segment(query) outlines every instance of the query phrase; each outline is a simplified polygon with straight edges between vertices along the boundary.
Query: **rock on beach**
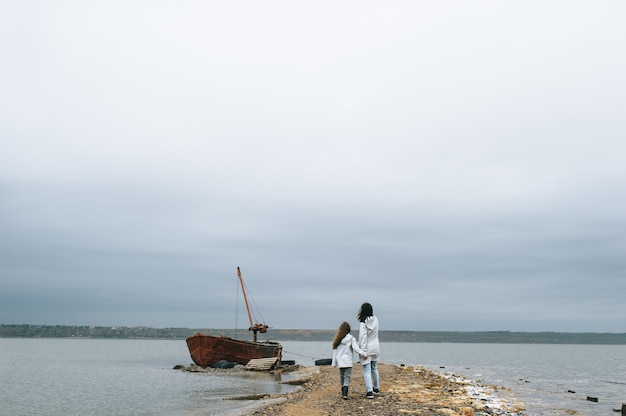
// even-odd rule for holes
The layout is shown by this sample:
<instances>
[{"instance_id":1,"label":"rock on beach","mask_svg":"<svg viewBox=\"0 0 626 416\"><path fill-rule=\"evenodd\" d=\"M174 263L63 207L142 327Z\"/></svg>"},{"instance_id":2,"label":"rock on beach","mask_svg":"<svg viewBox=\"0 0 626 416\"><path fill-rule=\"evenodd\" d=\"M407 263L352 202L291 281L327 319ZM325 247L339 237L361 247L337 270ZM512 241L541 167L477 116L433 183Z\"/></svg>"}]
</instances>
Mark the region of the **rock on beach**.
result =
<instances>
[{"instance_id":1,"label":"rock on beach","mask_svg":"<svg viewBox=\"0 0 626 416\"><path fill-rule=\"evenodd\" d=\"M486 416L525 415L523 405L510 398L508 391L500 387L484 385L452 374L441 374L419 367L407 367L379 364L379 370L381 378L380 394L373 399L366 399L361 365L354 364L348 400L342 400L338 369L330 366L317 367L320 371L310 372L307 381L302 384L302 388L290 393L273 397L263 407L256 406L244 414L248 416L332 416L340 415L351 416L391 416L404 415L435 416Z\"/></svg>"}]
</instances>

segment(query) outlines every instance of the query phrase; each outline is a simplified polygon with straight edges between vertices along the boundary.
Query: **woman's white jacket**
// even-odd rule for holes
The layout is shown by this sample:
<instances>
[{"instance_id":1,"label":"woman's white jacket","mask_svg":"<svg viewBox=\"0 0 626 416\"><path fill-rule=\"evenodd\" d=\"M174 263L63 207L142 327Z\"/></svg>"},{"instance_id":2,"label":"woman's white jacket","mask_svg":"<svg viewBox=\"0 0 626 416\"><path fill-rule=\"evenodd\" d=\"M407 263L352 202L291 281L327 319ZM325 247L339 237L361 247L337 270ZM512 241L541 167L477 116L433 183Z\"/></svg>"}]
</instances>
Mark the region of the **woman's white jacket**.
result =
<instances>
[{"instance_id":1,"label":"woman's white jacket","mask_svg":"<svg viewBox=\"0 0 626 416\"><path fill-rule=\"evenodd\" d=\"M351 367L353 366L353 351L361 355L364 355L364 351L359 347L355 337L348 333L341 341L339 345L333 350L332 365L340 368Z\"/></svg>"},{"instance_id":2,"label":"woman's white jacket","mask_svg":"<svg viewBox=\"0 0 626 416\"><path fill-rule=\"evenodd\" d=\"M380 348L379 343L378 332L379 324L376 316L370 316L365 321L360 323L358 344L362 350L366 353L367 357L366 359L361 356L360 362L363 364L367 364L373 360L375 361L379 361Z\"/></svg>"}]
</instances>

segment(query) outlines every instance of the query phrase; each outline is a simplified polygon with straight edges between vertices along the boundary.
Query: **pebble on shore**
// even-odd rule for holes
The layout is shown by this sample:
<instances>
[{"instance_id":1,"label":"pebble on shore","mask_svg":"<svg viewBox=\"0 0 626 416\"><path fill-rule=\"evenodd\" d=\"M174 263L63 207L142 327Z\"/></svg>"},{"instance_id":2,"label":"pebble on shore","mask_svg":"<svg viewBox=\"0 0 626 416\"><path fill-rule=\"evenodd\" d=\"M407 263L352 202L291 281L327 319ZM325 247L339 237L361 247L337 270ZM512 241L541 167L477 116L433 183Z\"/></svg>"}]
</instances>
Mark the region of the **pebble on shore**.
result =
<instances>
[{"instance_id":1,"label":"pebble on shore","mask_svg":"<svg viewBox=\"0 0 626 416\"><path fill-rule=\"evenodd\" d=\"M323 416L339 415L353 416L395 416L399 415L438 416L494 416L525 415L523 405L508 397L508 391L500 387L484 385L453 374L441 374L418 367L416 368L379 364L381 383L381 392L372 400L366 399L361 365L354 364L348 400L342 400L338 369L329 366L319 367L319 371L313 372L299 390L268 400L266 406L260 408L256 406L244 414L248 416Z\"/></svg>"}]
</instances>

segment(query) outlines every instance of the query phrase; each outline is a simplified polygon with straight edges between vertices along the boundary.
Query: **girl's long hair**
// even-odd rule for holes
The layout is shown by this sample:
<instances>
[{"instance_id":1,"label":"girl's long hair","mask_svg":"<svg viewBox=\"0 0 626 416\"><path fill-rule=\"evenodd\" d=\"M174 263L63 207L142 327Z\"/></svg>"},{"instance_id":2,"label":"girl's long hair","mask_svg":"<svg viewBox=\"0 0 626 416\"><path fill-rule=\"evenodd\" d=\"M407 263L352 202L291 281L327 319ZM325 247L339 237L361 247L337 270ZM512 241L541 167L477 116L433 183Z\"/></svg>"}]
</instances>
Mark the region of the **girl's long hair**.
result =
<instances>
[{"instance_id":1,"label":"girl's long hair","mask_svg":"<svg viewBox=\"0 0 626 416\"><path fill-rule=\"evenodd\" d=\"M342 322L337 332L333 341L332 348L335 349L338 347L341 342L342 339L349 333L350 333L351 329L350 325L346 322Z\"/></svg>"},{"instance_id":2,"label":"girl's long hair","mask_svg":"<svg viewBox=\"0 0 626 416\"><path fill-rule=\"evenodd\" d=\"M357 315L357 319L361 322L365 322L365 321L368 317L373 316L373 308L371 304L367 302L366 302L361 305L361 306L359 311Z\"/></svg>"}]
</instances>

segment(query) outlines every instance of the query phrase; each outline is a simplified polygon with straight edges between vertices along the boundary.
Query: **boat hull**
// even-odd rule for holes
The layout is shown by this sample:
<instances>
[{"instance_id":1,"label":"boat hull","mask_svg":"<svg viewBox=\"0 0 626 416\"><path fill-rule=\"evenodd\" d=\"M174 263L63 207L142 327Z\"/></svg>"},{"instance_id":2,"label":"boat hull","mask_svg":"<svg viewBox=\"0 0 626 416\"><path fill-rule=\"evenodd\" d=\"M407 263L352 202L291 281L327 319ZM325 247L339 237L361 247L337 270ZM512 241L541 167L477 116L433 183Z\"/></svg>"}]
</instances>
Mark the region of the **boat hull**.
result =
<instances>
[{"instance_id":1,"label":"boat hull","mask_svg":"<svg viewBox=\"0 0 626 416\"><path fill-rule=\"evenodd\" d=\"M280 343L270 341L258 342L253 342L235 339L227 337L206 335L198 333L186 339L189 351L192 359L195 364L202 367L210 366L222 360L233 362L244 365L248 363L251 359L268 358L281 358L282 352L282 347Z\"/></svg>"}]
</instances>

